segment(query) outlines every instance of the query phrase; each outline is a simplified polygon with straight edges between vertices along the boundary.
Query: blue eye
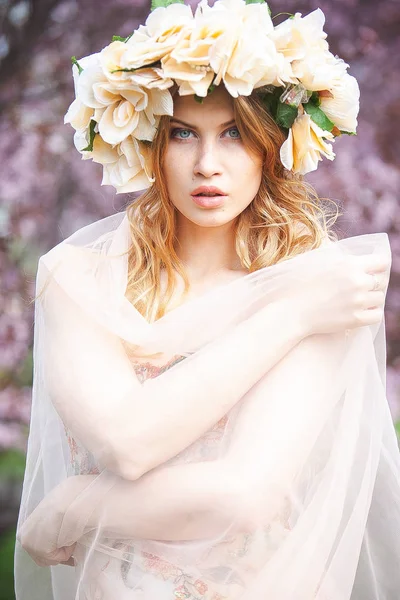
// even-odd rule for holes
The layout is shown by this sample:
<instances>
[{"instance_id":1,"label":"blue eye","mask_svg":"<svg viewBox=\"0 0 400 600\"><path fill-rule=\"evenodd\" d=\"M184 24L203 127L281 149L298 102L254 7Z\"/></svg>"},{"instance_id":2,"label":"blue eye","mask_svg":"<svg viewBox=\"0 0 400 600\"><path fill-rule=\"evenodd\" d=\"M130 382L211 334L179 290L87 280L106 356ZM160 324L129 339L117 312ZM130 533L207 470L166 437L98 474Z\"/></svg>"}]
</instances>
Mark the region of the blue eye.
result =
<instances>
[{"instance_id":1,"label":"blue eye","mask_svg":"<svg viewBox=\"0 0 400 600\"><path fill-rule=\"evenodd\" d=\"M170 133L170 137L180 140L184 140L189 139L191 134L193 134L192 130L180 128L173 128ZM231 136L231 135L227 136L231 139L241 139L240 133L237 127L235 126L225 131L224 135L229 132L234 132L235 135Z\"/></svg>"},{"instance_id":2,"label":"blue eye","mask_svg":"<svg viewBox=\"0 0 400 600\"><path fill-rule=\"evenodd\" d=\"M180 139L188 139L189 136L187 135L183 135L181 136L177 134L190 134L191 132L190 130L186 129L178 128L176 128L171 131L171 137L174 137Z\"/></svg>"},{"instance_id":3,"label":"blue eye","mask_svg":"<svg viewBox=\"0 0 400 600\"><path fill-rule=\"evenodd\" d=\"M227 132L232 132L232 131L236 133L238 135L232 136L234 137L228 136L232 139L240 139L240 133L237 127L235 126L227 130Z\"/></svg>"}]
</instances>

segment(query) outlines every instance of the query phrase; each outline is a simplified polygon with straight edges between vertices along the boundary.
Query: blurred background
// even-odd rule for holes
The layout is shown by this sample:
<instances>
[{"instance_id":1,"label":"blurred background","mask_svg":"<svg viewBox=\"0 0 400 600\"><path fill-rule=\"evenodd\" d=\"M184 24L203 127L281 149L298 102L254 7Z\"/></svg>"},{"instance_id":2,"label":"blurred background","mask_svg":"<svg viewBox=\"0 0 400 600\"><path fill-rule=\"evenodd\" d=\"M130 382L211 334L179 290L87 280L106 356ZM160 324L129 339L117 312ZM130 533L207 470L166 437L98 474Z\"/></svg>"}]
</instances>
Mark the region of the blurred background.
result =
<instances>
[{"instance_id":1,"label":"blurred background","mask_svg":"<svg viewBox=\"0 0 400 600\"><path fill-rule=\"evenodd\" d=\"M79 58L99 50L109 43L113 34L127 36L146 19L151 3L137 0L0 0L0 364L0 600L13 600L13 549L29 422L32 376L33 311L32 303L38 257L83 225L123 209L133 195L116 195L112 188L100 187L102 166L83 160L73 145L73 129L63 124L63 117L74 97L70 57L74 55ZM358 78L361 90L361 107L357 137L344 136L335 142L336 161L325 161L310 178L321 195L337 200L343 214L337 225L339 236L344 237L373 232L388 232L393 255L393 265L386 309L387 341L387 395L396 428L400 420L400 213L399 209L400 177L400 2L396 0L270 0L272 15L284 12L305 14L318 7L324 11L327 21L325 28L332 51L351 64L350 73Z\"/></svg>"}]
</instances>

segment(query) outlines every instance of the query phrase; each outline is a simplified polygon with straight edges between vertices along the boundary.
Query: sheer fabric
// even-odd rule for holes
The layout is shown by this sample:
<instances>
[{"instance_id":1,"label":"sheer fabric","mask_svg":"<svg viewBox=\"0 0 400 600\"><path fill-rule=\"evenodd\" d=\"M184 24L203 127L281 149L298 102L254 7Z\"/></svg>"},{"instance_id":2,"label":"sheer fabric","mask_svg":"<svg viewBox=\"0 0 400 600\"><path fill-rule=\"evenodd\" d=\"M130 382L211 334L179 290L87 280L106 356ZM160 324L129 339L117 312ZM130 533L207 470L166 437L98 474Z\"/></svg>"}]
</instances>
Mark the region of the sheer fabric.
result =
<instances>
[{"instance_id":1,"label":"sheer fabric","mask_svg":"<svg viewBox=\"0 0 400 600\"><path fill-rule=\"evenodd\" d=\"M35 320L33 404L26 470L17 535L33 520L54 515L52 528L42 528L40 537L60 548L75 545L73 554L76 566L39 567L16 542L16 600L262 600L395 600L400 594L400 466L397 441L385 395L385 322L346 333L308 336L276 361L272 369L262 367L270 342L267 337L255 343L256 316L271 303L279 304L317 270L343 254L381 253L391 256L386 234L358 236L330 244L220 286L179 306L151 324L125 299L129 226L125 213L119 213L81 229L39 259ZM247 349L238 364L238 347Z\"/></svg>"}]
</instances>

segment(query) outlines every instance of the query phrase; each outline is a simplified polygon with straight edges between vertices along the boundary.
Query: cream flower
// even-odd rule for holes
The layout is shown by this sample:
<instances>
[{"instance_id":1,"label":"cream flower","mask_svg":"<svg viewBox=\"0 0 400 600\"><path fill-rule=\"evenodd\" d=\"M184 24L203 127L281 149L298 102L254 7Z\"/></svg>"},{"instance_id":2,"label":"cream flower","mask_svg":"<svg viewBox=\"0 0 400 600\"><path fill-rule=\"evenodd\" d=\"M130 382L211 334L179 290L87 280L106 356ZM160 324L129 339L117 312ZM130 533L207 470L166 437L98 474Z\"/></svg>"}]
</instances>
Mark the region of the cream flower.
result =
<instances>
[{"instance_id":1,"label":"cream flower","mask_svg":"<svg viewBox=\"0 0 400 600\"><path fill-rule=\"evenodd\" d=\"M72 69L74 88L76 98L70 105L64 117L64 124L70 123L75 130L87 128L94 113L93 107L86 106L81 100L77 98L77 93L79 77L79 70L76 64L73 64ZM99 55L97 52L96 54L90 55L79 60L80 68L86 68L94 64L98 64L98 59Z\"/></svg>"},{"instance_id":2,"label":"cream flower","mask_svg":"<svg viewBox=\"0 0 400 600\"><path fill-rule=\"evenodd\" d=\"M67 112L64 117L64 124L70 123L75 130L88 128L91 120L94 114L94 109L90 107L85 106L79 99L75 99L69 107Z\"/></svg>"},{"instance_id":3,"label":"cream flower","mask_svg":"<svg viewBox=\"0 0 400 600\"><path fill-rule=\"evenodd\" d=\"M149 176L148 164L149 154L147 154L145 146L132 137L125 140L118 145L117 150L118 158L113 162L103 163L103 174L102 185L112 185L117 191L117 193L128 193L148 188L153 180Z\"/></svg>"},{"instance_id":4,"label":"cream flower","mask_svg":"<svg viewBox=\"0 0 400 600\"><path fill-rule=\"evenodd\" d=\"M331 89L333 97L320 97L321 103L320 107L328 117L340 130L352 133L356 132L357 124L357 118L359 110L359 103L360 93L358 83L354 77L346 73L341 79L339 79Z\"/></svg>"},{"instance_id":5,"label":"cream flower","mask_svg":"<svg viewBox=\"0 0 400 600\"><path fill-rule=\"evenodd\" d=\"M299 13L296 13L293 18L287 19L275 27L271 35L278 51L284 54L289 61L300 60L305 58L308 54L316 52L323 52L328 50L328 44L326 40L327 35L323 30L325 22L325 16L321 9L317 9L304 17Z\"/></svg>"},{"instance_id":6,"label":"cream flower","mask_svg":"<svg viewBox=\"0 0 400 600\"><path fill-rule=\"evenodd\" d=\"M235 11L236 17L236 27L230 31L231 35L222 36L217 40L211 51L210 63L216 74L216 85L222 80L230 94L235 97L239 95L249 95L254 88L272 84L280 85L284 82L290 82L294 81L289 61L285 59L284 55L277 52L275 45L269 36L274 29L267 3L246 4L243 0L220 0L213 6L229 12Z\"/></svg>"},{"instance_id":7,"label":"cream flower","mask_svg":"<svg viewBox=\"0 0 400 600\"><path fill-rule=\"evenodd\" d=\"M195 26L189 35L182 39L166 58L162 59L164 73L178 82L180 95L193 93L205 97L211 81L218 86L222 80L231 96L249 95L255 87L271 84L275 82L279 85L284 81L293 81L290 65L281 54L277 52L273 42L267 36L273 29L272 21L266 4L254 4L248 5L242 0L220 0L210 8L205 0L200 3L195 15Z\"/></svg>"},{"instance_id":8,"label":"cream flower","mask_svg":"<svg viewBox=\"0 0 400 600\"><path fill-rule=\"evenodd\" d=\"M212 51L211 58L211 64L218 74L223 74L223 81L229 93L235 97L239 95L250 95L254 88L272 84L280 86L285 82L294 82L292 71L289 63L282 54L277 52L275 45L266 33L270 32L274 28L266 4L251 4L246 5L240 27L240 32L230 56L229 60L220 59L221 56L228 55L220 48L224 45L222 39L218 40Z\"/></svg>"},{"instance_id":9,"label":"cream flower","mask_svg":"<svg viewBox=\"0 0 400 600\"><path fill-rule=\"evenodd\" d=\"M100 134L106 142L113 145L119 143L132 134L138 138L151 141L154 137L159 116L164 114L173 115L173 104L172 97L168 89L162 89L165 85L165 79L161 88L157 86L157 77L152 69L150 73L146 69L142 76L137 72L127 81L109 81L105 75L100 60L97 64L93 64L87 68L80 74L77 86L77 98L86 107L97 109L96 118ZM145 89L141 84L149 83L149 79L153 89Z\"/></svg>"},{"instance_id":10,"label":"cream flower","mask_svg":"<svg viewBox=\"0 0 400 600\"><path fill-rule=\"evenodd\" d=\"M303 18L300 13L295 14L293 19L288 19L276 27L271 35L278 51L283 54L290 62L294 76L310 91L331 90L335 82L343 76L347 69L348 65L330 53L328 44L326 40L327 35L323 30L325 19L324 13L319 8Z\"/></svg>"},{"instance_id":11,"label":"cream flower","mask_svg":"<svg viewBox=\"0 0 400 600\"><path fill-rule=\"evenodd\" d=\"M160 68L142 67L136 71L126 71L120 70L126 68L125 54L127 53L128 47L126 43L119 41L114 41L102 50L99 56L99 61L106 79L111 82L124 86L129 86L132 82L147 88L157 88L165 90L173 85L173 81L165 76L163 72Z\"/></svg>"},{"instance_id":12,"label":"cream flower","mask_svg":"<svg viewBox=\"0 0 400 600\"><path fill-rule=\"evenodd\" d=\"M107 80L115 82L124 82L128 80L130 73L121 70L123 67L123 61L127 48L126 43L121 41L113 41L101 51L99 58L100 65Z\"/></svg>"},{"instance_id":13,"label":"cream flower","mask_svg":"<svg viewBox=\"0 0 400 600\"><path fill-rule=\"evenodd\" d=\"M293 74L304 86L308 90L312 91L331 90L335 84L346 72L348 65L342 60L336 57L329 51L329 47L324 30L325 15L319 8L303 18L299 12L295 14L293 19L288 19L276 27L270 36L274 42L277 50L282 53L291 64Z\"/></svg>"},{"instance_id":14,"label":"cream flower","mask_svg":"<svg viewBox=\"0 0 400 600\"><path fill-rule=\"evenodd\" d=\"M193 15L190 7L182 4L172 4L166 8L160 7L151 12L146 21L145 25L140 26L126 43L127 48L123 58L122 64L124 68L136 68L156 62L166 56L176 45L185 33L187 29L193 26Z\"/></svg>"},{"instance_id":15,"label":"cream flower","mask_svg":"<svg viewBox=\"0 0 400 600\"><path fill-rule=\"evenodd\" d=\"M178 63L173 59L168 59L163 66L166 71L173 77L179 87L179 95L191 95L195 94L202 97L206 97L208 89L214 78L214 73L211 68L203 67L199 66L195 68L189 63Z\"/></svg>"},{"instance_id":16,"label":"cream flower","mask_svg":"<svg viewBox=\"0 0 400 600\"><path fill-rule=\"evenodd\" d=\"M107 143L114 144L120 143L128 136L132 134L138 139L152 141L154 138L159 120L158 115L173 114L173 104L170 92L156 89L150 90L145 90L137 86L136 89L125 90L121 91L120 98L115 102L107 107L98 122L99 132L102 137Z\"/></svg>"},{"instance_id":17,"label":"cream flower","mask_svg":"<svg viewBox=\"0 0 400 600\"><path fill-rule=\"evenodd\" d=\"M342 59L334 56L329 52L318 52L308 54L304 59L292 62L292 69L294 74L309 91L319 91L326 90L331 91L334 87L346 74L348 66Z\"/></svg>"},{"instance_id":18,"label":"cream flower","mask_svg":"<svg viewBox=\"0 0 400 600\"><path fill-rule=\"evenodd\" d=\"M129 81L132 83L137 84L147 89L151 89L156 88L161 90L165 90L173 86L174 82L169 78L167 77L161 68L153 68L149 67L147 68L143 68L139 70L129 74Z\"/></svg>"},{"instance_id":19,"label":"cream flower","mask_svg":"<svg viewBox=\"0 0 400 600\"><path fill-rule=\"evenodd\" d=\"M132 192L144 189L150 186L154 181L152 177L153 170L152 165L152 153L151 148L139 142L131 136L116 146L112 146L108 144L98 135L94 136L93 151L82 151L87 145L87 141L82 132L76 131L74 138L75 145L82 155L82 160L87 160L91 159L95 162L103 165L103 174L102 185L111 185L115 187L118 193Z\"/></svg>"},{"instance_id":20,"label":"cream flower","mask_svg":"<svg viewBox=\"0 0 400 600\"><path fill-rule=\"evenodd\" d=\"M218 38L231 32L232 44L236 38L239 24L234 14L227 15L225 11L212 13L211 9L203 14L199 9L196 13L196 27L184 37L180 41L167 57L162 60L163 71L166 76L175 80L180 87L179 91L180 95L192 94L194 93L205 98L209 86L214 78L214 73L210 65L210 52Z\"/></svg>"},{"instance_id":21,"label":"cream flower","mask_svg":"<svg viewBox=\"0 0 400 600\"><path fill-rule=\"evenodd\" d=\"M289 132L288 138L281 147L280 154L281 160L286 169L291 170L295 173L304 174L317 169L318 163L322 159L321 154L330 160L334 159L335 155L332 150L332 146L323 139L333 140L334 136L329 131L324 131L314 123L308 114L305 113L298 116Z\"/></svg>"}]
</instances>

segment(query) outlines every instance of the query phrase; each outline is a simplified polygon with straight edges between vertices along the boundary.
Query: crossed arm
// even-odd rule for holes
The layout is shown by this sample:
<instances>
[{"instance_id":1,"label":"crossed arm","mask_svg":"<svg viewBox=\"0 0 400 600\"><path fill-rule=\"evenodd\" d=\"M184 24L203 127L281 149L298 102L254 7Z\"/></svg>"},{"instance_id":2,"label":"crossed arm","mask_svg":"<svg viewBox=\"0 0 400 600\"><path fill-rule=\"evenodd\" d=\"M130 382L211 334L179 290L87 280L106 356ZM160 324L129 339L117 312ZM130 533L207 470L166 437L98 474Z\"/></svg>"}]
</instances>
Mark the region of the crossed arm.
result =
<instances>
[{"instance_id":1,"label":"crossed arm","mask_svg":"<svg viewBox=\"0 0 400 600\"><path fill-rule=\"evenodd\" d=\"M102 493L102 481L94 476L71 477L47 496L28 520L21 541L28 551L39 560L57 560L57 556L65 557L65 545L69 545L72 554L74 544L81 536L100 525L107 533L116 537L167 540L195 539L217 535L232 526L241 531L247 530L262 520L272 519L279 510L291 481L310 451L330 408L330 392L343 346L342 336L309 336L289 352L243 396L226 455L215 461L172 466L160 465L148 471L134 481L126 480L112 473L113 485ZM60 527L66 517L69 539L59 539ZM204 408L200 403L197 410L198 417Z\"/></svg>"}]
</instances>

